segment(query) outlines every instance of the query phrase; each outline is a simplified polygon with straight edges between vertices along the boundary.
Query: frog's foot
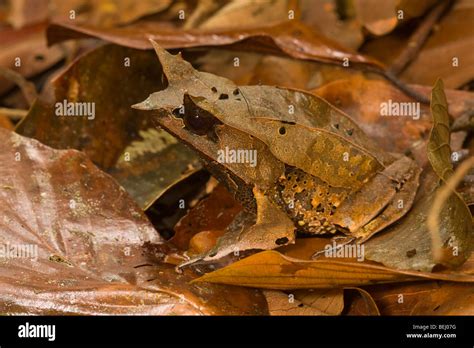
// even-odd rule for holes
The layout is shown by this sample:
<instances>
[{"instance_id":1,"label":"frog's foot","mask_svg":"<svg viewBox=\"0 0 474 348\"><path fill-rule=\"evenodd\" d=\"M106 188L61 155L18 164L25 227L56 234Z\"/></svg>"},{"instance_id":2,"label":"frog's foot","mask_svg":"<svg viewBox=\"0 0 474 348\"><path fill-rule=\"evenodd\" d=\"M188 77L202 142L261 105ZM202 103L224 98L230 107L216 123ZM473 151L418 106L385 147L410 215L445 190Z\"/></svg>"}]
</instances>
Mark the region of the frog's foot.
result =
<instances>
[{"instance_id":1,"label":"frog's foot","mask_svg":"<svg viewBox=\"0 0 474 348\"><path fill-rule=\"evenodd\" d=\"M359 243L365 241L375 234L396 221L406 214L412 206L417 190L419 183L419 177L421 170L414 161L407 157L401 157L375 176L372 180L362 187L361 190L344 201L331 219L331 222L343 228L348 229L353 237L357 238Z\"/></svg>"},{"instance_id":2,"label":"frog's foot","mask_svg":"<svg viewBox=\"0 0 474 348\"><path fill-rule=\"evenodd\" d=\"M288 244L294 243L295 237L295 227L293 221L260 191L255 186L253 190L257 206L257 214L248 213L244 211L238 214L226 230L225 234L217 240L216 246L206 253L194 257L179 266L181 268L199 261L215 261L231 253L238 253L241 251L254 249L265 250L273 249Z\"/></svg>"},{"instance_id":3,"label":"frog's foot","mask_svg":"<svg viewBox=\"0 0 474 348\"><path fill-rule=\"evenodd\" d=\"M314 253L311 257L312 259L316 259L322 255L328 253L328 252L332 253L336 252L339 248L345 245L352 243L355 239L354 237L350 236L336 236L331 239L333 243L332 247L330 248L326 248L317 252Z\"/></svg>"}]
</instances>

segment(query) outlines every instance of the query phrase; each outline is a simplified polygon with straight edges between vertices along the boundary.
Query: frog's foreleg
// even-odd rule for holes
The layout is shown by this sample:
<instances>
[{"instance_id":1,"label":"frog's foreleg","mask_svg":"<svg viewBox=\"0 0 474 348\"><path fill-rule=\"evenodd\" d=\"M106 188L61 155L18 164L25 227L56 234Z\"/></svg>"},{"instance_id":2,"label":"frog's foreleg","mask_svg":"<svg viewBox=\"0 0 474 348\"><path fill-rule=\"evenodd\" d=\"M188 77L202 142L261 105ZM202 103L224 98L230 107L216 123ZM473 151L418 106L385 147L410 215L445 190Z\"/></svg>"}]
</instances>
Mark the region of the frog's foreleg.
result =
<instances>
[{"instance_id":1,"label":"frog's foreleg","mask_svg":"<svg viewBox=\"0 0 474 348\"><path fill-rule=\"evenodd\" d=\"M262 250L266 250L273 249L286 244L294 243L295 237L295 227L293 221L258 189L255 186L253 190L257 206L257 215L244 211L238 214L226 230L224 235L219 238L214 248L206 253L197 256L184 263L179 266L181 268L199 261L215 261L231 253L239 253L240 251L257 249Z\"/></svg>"}]
</instances>

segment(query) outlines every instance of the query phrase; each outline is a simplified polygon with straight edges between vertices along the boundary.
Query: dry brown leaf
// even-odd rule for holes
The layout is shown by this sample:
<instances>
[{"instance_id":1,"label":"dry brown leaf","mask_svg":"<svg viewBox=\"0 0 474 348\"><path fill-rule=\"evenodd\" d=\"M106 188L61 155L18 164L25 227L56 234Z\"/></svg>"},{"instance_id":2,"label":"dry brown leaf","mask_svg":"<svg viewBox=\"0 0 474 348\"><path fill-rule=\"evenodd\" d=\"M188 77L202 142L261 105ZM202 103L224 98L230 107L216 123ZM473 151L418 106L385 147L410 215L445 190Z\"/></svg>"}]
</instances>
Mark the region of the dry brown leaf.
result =
<instances>
[{"instance_id":1,"label":"dry brown leaf","mask_svg":"<svg viewBox=\"0 0 474 348\"><path fill-rule=\"evenodd\" d=\"M223 268L207 274L197 279L196 282L207 282L238 285L250 287L285 290L298 289L344 287L349 287L383 283L410 281L428 279L437 279L464 282L474 282L474 277L467 274L454 273L446 274L397 270L365 263L322 260L310 261L290 258L275 251L263 251L243 259Z\"/></svg>"},{"instance_id":2,"label":"dry brown leaf","mask_svg":"<svg viewBox=\"0 0 474 348\"><path fill-rule=\"evenodd\" d=\"M221 29L221 28L241 30L244 22L246 27L259 26L263 23L270 24L276 23L288 20L288 3L292 0L261 0L257 1L253 0L234 0L229 2L216 11L213 15L198 26L201 29Z\"/></svg>"},{"instance_id":3,"label":"dry brown leaf","mask_svg":"<svg viewBox=\"0 0 474 348\"><path fill-rule=\"evenodd\" d=\"M339 315L342 311L344 306L343 299L343 291L340 289L333 289L329 290L325 289L314 289L312 290L300 290L290 293L274 290L264 290L263 293L265 295L268 305L270 315L276 316L281 315L288 316L301 315L306 316Z\"/></svg>"},{"instance_id":4,"label":"dry brown leaf","mask_svg":"<svg viewBox=\"0 0 474 348\"><path fill-rule=\"evenodd\" d=\"M345 315L366 315L379 316L380 312L376 303L373 298L366 290L359 288L346 288L344 292L345 302L349 302L349 305L346 304L344 312ZM351 294L356 296L348 296Z\"/></svg>"},{"instance_id":5,"label":"dry brown leaf","mask_svg":"<svg viewBox=\"0 0 474 348\"><path fill-rule=\"evenodd\" d=\"M383 286L372 286L365 288L374 299L378 306L382 315L402 315L406 316L419 315L474 315L474 287L470 284L443 282L421 282L405 284L388 284ZM363 303L359 301L354 301L348 314L361 314L363 311Z\"/></svg>"},{"instance_id":6,"label":"dry brown leaf","mask_svg":"<svg viewBox=\"0 0 474 348\"><path fill-rule=\"evenodd\" d=\"M345 57L354 65L359 64L381 69L380 63L346 49L315 32L306 26L293 20L271 26L264 26L237 31L232 29L210 30L189 30L185 31L152 22L143 21L124 27L106 29L89 26L81 26L68 22L58 22L50 25L47 31L49 45L69 39L96 37L116 44L139 49L149 49L153 47L149 40L155 41L166 49L209 46L226 46L239 49L239 48L252 49L258 52L282 54L295 58L302 59L342 64Z\"/></svg>"}]
</instances>

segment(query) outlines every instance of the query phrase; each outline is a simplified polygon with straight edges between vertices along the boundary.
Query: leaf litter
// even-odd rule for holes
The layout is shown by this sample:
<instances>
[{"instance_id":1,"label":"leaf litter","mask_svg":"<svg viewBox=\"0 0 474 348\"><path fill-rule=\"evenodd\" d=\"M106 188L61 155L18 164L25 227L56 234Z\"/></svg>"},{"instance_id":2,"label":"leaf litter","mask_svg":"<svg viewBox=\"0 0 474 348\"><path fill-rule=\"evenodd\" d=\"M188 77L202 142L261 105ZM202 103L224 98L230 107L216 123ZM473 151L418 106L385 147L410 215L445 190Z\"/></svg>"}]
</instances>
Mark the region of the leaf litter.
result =
<instances>
[{"instance_id":1,"label":"leaf litter","mask_svg":"<svg viewBox=\"0 0 474 348\"><path fill-rule=\"evenodd\" d=\"M0 92L0 172L0 245L7 256L0 258L0 307L5 314L283 315L439 315L472 314L473 261L472 177L473 129L470 120L474 106L471 42L472 5L462 0L453 3L389 1L375 9L372 1L253 1L146 1L113 0L104 5L87 0L63 1L48 0L34 14L23 4L13 16L8 8L0 9L0 37L2 41ZM72 8L78 19L67 17Z\"/></svg>"}]
</instances>

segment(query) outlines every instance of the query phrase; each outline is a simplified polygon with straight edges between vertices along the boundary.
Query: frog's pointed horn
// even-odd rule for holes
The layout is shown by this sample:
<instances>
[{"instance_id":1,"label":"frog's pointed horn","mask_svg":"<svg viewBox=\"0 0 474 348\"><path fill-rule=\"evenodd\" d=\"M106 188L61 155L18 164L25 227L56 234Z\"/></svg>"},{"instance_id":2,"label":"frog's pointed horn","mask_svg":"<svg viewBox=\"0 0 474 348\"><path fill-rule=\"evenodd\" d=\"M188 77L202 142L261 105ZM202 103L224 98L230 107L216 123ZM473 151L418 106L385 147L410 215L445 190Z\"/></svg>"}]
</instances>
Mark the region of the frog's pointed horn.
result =
<instances>
[{"instance_id":1,"label":"frog's pointed horn","mask_svg":"<svg viewBox=\"0 0 474 348\"><path fill-rule=\"evenodd\" d=\"M167 80L179 78L179 74L177 72L181 71L186 72L184 71L194 70L191 64L186 61L182 59L181 51L177 55L173 55L152 39L149 39L155 51L162 66L164 75L169 79Z\"/></svg>"}]
</instances>

